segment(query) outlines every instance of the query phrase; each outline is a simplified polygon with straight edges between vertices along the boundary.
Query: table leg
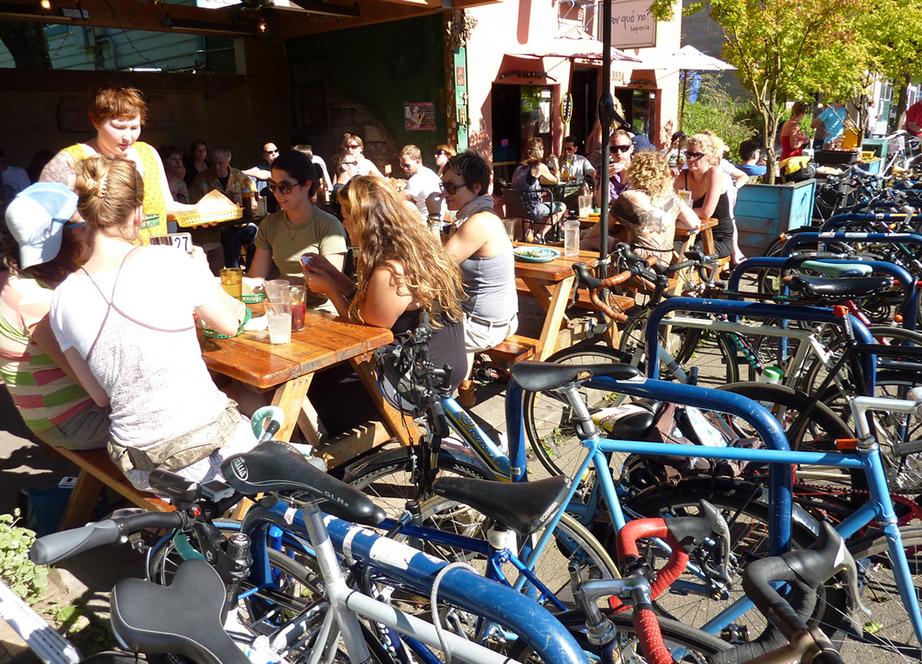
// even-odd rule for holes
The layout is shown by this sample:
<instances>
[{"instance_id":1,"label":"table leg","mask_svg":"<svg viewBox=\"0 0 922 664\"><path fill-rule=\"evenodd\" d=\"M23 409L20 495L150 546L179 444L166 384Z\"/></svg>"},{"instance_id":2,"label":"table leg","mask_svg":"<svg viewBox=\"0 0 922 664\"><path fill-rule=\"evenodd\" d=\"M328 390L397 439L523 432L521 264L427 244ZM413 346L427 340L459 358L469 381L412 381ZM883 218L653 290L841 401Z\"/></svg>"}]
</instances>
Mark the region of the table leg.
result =
<instances>
[{"instance_id":1,"label":"table leg","mask_svg":"<svg viewBox=\"0 0 922 664\"><path fill-rule=\"evenodd\" d=\"M275 438L282 441L289 441L295 428L299 423L308 388L314 375L308 374L291 379L277 388L273 396L272 405L278 406L283 410L285 417L284 425L280 429ZM318 436L316 430L304 433L310 438ZM302 419L306 421L307 417Z\"/></svg>"},{"instance_id":2,"label":"table leg","mask_svg":"<svg viewBox=\"0 0 922 664\"><path fill-rule=\"evenodd\" d=\"M402 414L383 398L378 387L375 362L371 353L367 353L349 360L352 365L381 416L385 428L390 435L399 440L402 445L407 446L415 444L422 434L411 416Z\"/></svg>"},{"instance_id":3,"label":"table leg","mask_svg":"<svg viewBox=\"0 0 922 664\"><path fill-rule=\"evenodd\" d=\"M557 338L565 316L565 310L569 300L575 280L575 276L569 276L553 285L546 315L539 340L541 344L538 352L537 359L542 361L555 352ZM533 285L526 280L529 290L533 289Z\"/></svg>"},{"instance_id":4,"label":"table leg","mask_svg":"<svg viewBox=\"0 0 922 664\"><path fill-rule=\"evenodd\" d=\"M104 486L100 480L84 469L81 469L76 483L68 500L60 525L61 530L82 526L92 520L94 511Z\"/></svg>"}]
</instances>

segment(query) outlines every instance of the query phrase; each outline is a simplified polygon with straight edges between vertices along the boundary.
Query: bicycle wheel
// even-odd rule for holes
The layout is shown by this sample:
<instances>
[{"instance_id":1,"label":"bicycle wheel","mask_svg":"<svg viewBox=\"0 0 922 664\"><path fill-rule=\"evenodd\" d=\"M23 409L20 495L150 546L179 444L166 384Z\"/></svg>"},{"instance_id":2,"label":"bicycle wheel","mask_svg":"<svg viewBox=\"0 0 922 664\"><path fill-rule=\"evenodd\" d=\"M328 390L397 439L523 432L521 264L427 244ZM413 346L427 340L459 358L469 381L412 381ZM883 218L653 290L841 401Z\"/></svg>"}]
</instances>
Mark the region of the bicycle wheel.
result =
<instances>
[{"instance_id":1,"label":"bicycle wheel","mask_svg":"<svg viewBox=\"0 0 922 664\"><path fill-rule=\"evenodd\" d=\"M617 567L603 546L576 520L565 514L561 519L552 537L535 566L536 577L565 602L573 601L567 590L570 580L568 565L582 569L586 578L611 578L617 575ZM363 474L349 477L347 481L367 494L393 517L399 516L405 508L406 501L416 497L416 488L412 481L414 467L409 453L402 461L392 456L377 465L366 466ZM485 539L487 534L485 518L471 508L437 496L423 499L420 503L419 523L423 526L462 536ZM429 540L423 541L413 540L411 544L445 560L469 562L482 572L486 569L485 560L474 553ZM454 474L493 480L474 468L456 464L448 471ZM509 579L516 578L515 568L509 565L503 569Z\"/></svg>"},{"instance_id":2,"label":"bicycle wheel","mask_svg":"<svg viewBox=\"0 0 922 664\"><path fill-rule=\"evenodd\" d=\"M889 550L888 542L882 534L877 533L847 544L858 565L860 589L865 606L872 610L872 615L856 614L864 621L861 638L848 640L843 646L842 653L853 661L919 662L922 657L922 650L900 597L894 573L894 563ZM922 601L922 526L903 526L900 530L904 550L909 563L912 591L918 601Z\"/></svg>"},{"instance_id":3,"label":"bicycle wheel","mask_svg":"<svg viewBox=\"0 0 922 664\"><path fill-rule=\"evenodd\" d=\"M686 588L663 595L656 604L663 614L688 626L700 628L744 595L741 585L741 572L749 562L765 557L768 552L768 528L769 508L767 490L758 484L709 476L682 480L672 488L654 487L625 501L625 510L634 515L667 517L693 516L698 514L700 501L705 499L720 510L728 524L730 532L730 583L724 583L709 575L687 571L679 580L695 585L693 589ZM724 628L722 634L733 642L747 642L759 636L767 626L765 618L755 610L751 610ZM796 509L792 523L792 548L806 548L816 539L815 522L801 510ZM705 569L719 559L719 554L712 542L691 553L691 562ZM655 569L661 566L655 560L663 555L662 551L652 546L645 550ZM824 615L825 603L821 598L813 615Z\"/></svg>"},{"instance_id":4,"label":"bicycle wheel","mask_svg":"<svg viewBox=\"0 0 922 664\"><path fill-rule=\"evenodd\" d=\"M663 617L658 617L661 635L667 648L674 652L678 647L684 649L684 654L679 662L705 664L717 655L728 651L733 647L727 642L673 620ZM605 612L606 616L613 622L618 633L614 661L640 664L643 660L631 614ZM576 610L557 614L558 619L574 636L583 648L597 657L601 656L599 647L589 643L586 637L585 617L582 611ZM510 651L510 657L523 662L533 662L530 650L521 643Z\"/></svg>"},{"instance_id":5,"label":"bicycle wheel","mask_svg":"<svg viewBox=\"0 0 922 664\"><path fill-rule=\"evenodd\" d=\"M736 350L724 335L700 328L673 326L660 326L660 374L664 380L677 380L677 371L661 353L664 348L671 356L687 377L693 365L699 372L699 384L703 386L714 386L739 381L739 374ZM629 363L639 366L645 365L645 349L646 315L629 319L622 328L618 348L630 358ZM707 314L680 312L682 316L706 319Z\"/></svg>"},{"instance_id":6,"label":"bicycle wheel","mask_svg":"<svg viewBox=\"0 0 922 664\"><path fill-rule=\"evenodd\" d=\"M552 475L562 475L573 477L584 455L584 451L571 420L570 407L562 397L553 391L540 392L526 392L523 401L523 412L525 432L532 452L544 468ZM581 365L625 363L630 359L622 352L603 345L591 344L583 344L560 350L546 360L558 364ZM617 405L624 399L622 395L605 390L594 389L584 384L579 390L591 413Z\"/></svg>"}]
</instances>

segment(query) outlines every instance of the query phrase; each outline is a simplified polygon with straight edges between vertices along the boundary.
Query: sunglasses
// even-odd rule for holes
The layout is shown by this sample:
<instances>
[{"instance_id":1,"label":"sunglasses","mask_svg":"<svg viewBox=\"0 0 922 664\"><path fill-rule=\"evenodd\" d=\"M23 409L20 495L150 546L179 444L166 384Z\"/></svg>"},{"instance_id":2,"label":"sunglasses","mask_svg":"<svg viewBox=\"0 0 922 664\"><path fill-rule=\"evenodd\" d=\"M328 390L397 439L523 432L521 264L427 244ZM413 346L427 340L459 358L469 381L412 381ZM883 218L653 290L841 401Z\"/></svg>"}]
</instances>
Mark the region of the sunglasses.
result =
<instances>
[{"instance_id":1,"label":"sunglasses","mask_svg":"<svg viewBox=\"0 0 922 664\"><path fill-rule=\"evenodd\" d=\"M346 148L351 150L358 149L360 146L357 144L348 144L347 143Z\"/></svg>"},{"instance_id":2,"label":"sunglasses","mask_svg":"<svg viewBox=\"0 0 922 664\"><path fill-rule=\"evenodd\" d=\"M692 160L696 160L701 158L705 156L705 153L699 152L686 151L685 155L687 159Z\"/></svg>"},{"instance_id":3,"label":"sunglasses","mask_svg":"<svg viewBox=\"0 0 922 664\"><path fill-rule=\"evenodd\" d=\"M278 153L278 149L274 149L272 150L264 150L263 152L266 154L276 154Z\"/></svg>"},{"instance_id":4,"label":"sunglasses","mask_svg":"<svg viewBox=\"0 0 922 664\"><path fill-rule=\"evenodd\" d=\"M442 190L451 195L454 195L458 190L467 186L466 184L457 184L443 180L439 183Z\"/></svg>"},{"instance_id":5,"label":"sunglasses","mask_svg":"<svg viewBox=\"0 0 922 664\"><path fill-rule=\"evenodd\" d=\"M616 151L622 153L626 153L634 146L630 145L611 145L610 148L611 151Z\"/></svg>"},{"instance_id":6,"label":"sunglasses","mask_svg":"<svg viewBox=\"0 0 922 664\"><path fill-rule=\"evenodd\" d=\"M280 192L284 195L288 195L293 191L294 187L299 186L301 183L282 182L276 183L272 181L268 181L267 186L272 193Z\"/></svg>"},{"instance_id":7,"label":"sunglasses","mask_svg":"<svg viewBox=\"0 0 922 664\"><path fill-rule=\"evenodd\" d=\"M412 168L412 163L402 163L401 162L400 167L405 170L410 170L408 169Z\"/></svg>"},{"instance_id":8,"label":"sunglasses","mask_svg":"<svg viewBox=\"0 0 922 664\"><path fill-rule=\"evenodd\" d=\"M445 151L443 150L439 150L434 153L434 156L441 156L449 154Z\"/></svg>"}]
</instances>

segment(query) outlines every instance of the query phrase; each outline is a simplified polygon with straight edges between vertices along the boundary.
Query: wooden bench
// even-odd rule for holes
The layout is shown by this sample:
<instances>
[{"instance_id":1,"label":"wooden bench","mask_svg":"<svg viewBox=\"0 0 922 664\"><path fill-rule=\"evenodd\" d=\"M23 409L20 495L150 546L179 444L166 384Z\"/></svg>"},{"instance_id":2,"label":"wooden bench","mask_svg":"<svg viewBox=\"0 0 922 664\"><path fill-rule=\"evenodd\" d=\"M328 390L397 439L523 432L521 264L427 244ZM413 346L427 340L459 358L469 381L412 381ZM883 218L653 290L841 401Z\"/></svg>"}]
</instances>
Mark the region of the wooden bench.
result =
<instances>
[{"instance_id":1,"label":"wooden bench","mask_svg":"<svg viewBox=\"0 0 922 664\"><path fill-rule=\"evenodd\" d=\"M503 368L508 368L518 362L529 359L535 356L538 348L538 340L531 338L518 335L512 335L496 346L482 353L489 356L494 363Z\"/></svg>"},{"instance_id":2,"label":"wooden bench","mask_svg":"<svg viewBox=\"0 0 922 664\"><path fill-rule=\"evenodd\" d=\"M171 504L152 494L138 490L127 480L122 472L111 460L105 449L78 451L49 446L52 450L66 458L80 468L78 479L69 499L60 526L61 530L83 525L92 520L95 509L104 487L108 487L138 507L149 510L164 512L175 510Z\"/></svg>"}]
</instances>

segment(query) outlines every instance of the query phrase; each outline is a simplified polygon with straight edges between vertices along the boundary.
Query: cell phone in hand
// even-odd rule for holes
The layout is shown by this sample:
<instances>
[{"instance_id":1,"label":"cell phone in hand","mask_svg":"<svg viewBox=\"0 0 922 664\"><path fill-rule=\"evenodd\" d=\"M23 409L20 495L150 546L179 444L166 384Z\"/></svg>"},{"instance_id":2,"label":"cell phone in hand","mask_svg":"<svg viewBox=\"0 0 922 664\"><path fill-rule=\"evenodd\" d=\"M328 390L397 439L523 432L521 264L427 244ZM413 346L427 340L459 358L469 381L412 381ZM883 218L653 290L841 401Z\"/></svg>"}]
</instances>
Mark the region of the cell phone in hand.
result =
<instances>
[{"instance_id":1,"label":"cell phone in hand","mask_svg":"<svg viewBox=\"0 0 922 664\"><path fill-rule=\"evenodd\" d=\"M308 267L312 262L316 256L315 254L303 254L300 259L301 262L304 267Z\"/></svg>"},{"instance_id":2,"label":"cell phone in hand","mask_svg":"<svg viewBox=\"0 0 922 664\"><path fill-rule=\"evenodd\" d=\"M187 232L171 233L163 235L155 235L150 237L150 245L159 245L172 246L182 250L191 255L193 252L193 244L191 238L191 234Z\"/></svg>"}]
</instances>

